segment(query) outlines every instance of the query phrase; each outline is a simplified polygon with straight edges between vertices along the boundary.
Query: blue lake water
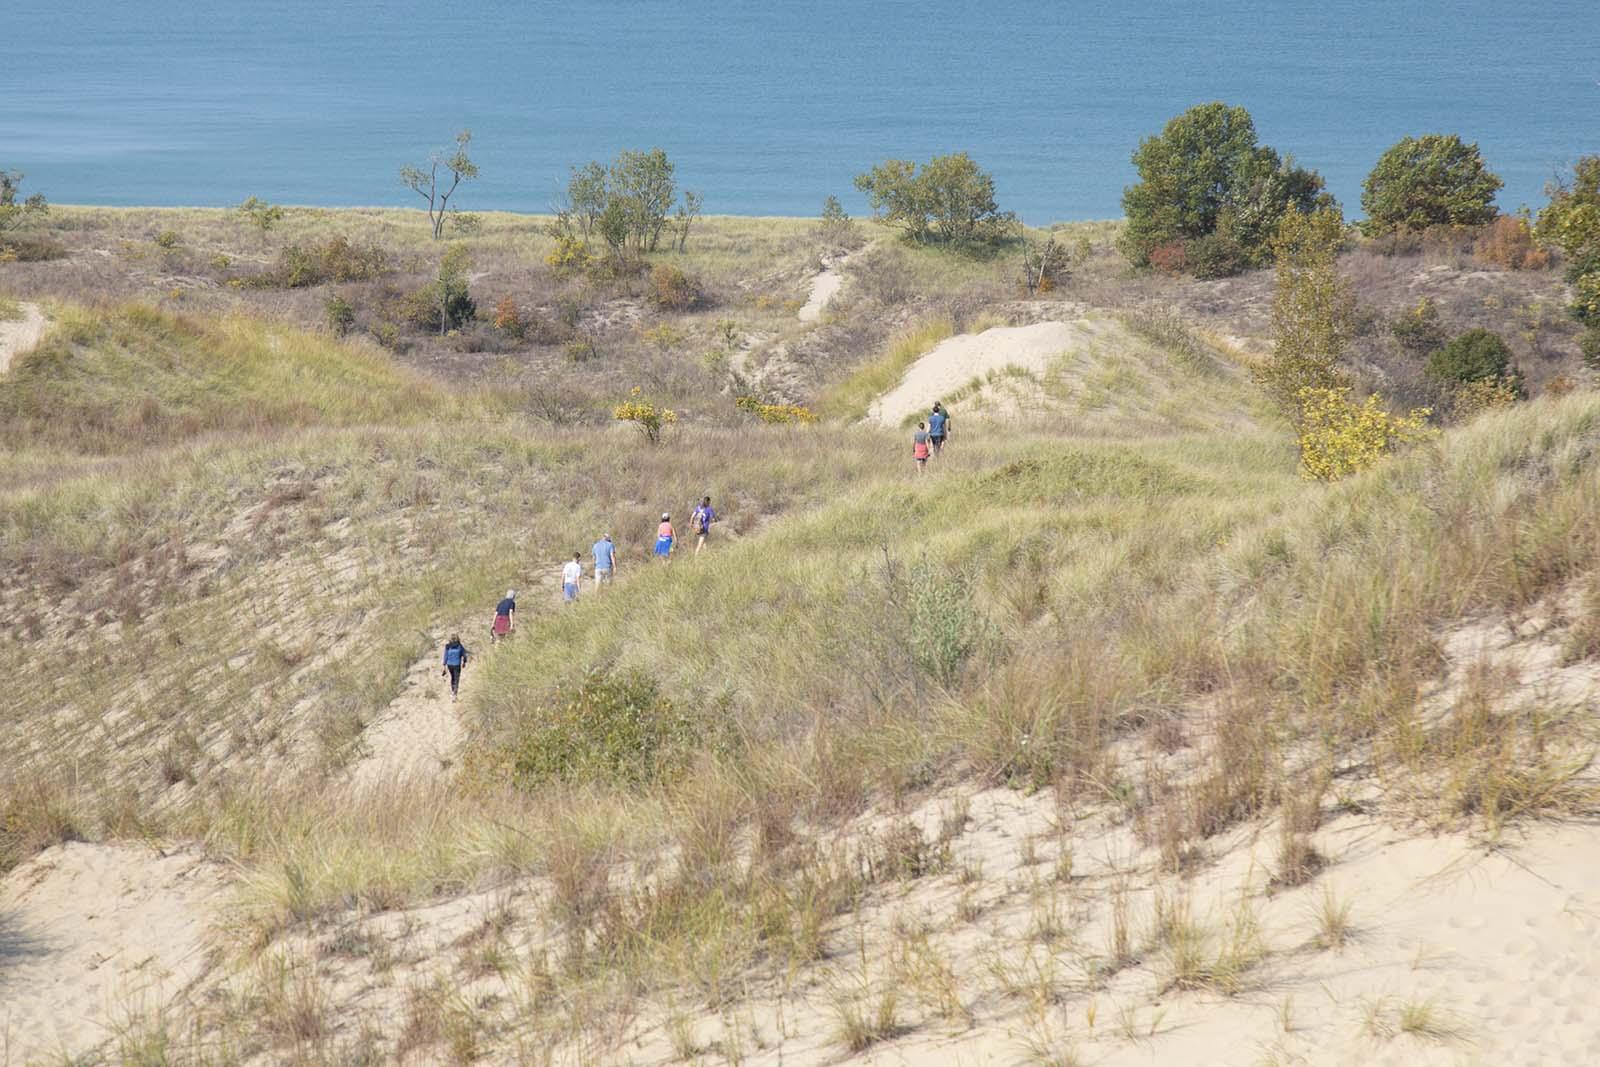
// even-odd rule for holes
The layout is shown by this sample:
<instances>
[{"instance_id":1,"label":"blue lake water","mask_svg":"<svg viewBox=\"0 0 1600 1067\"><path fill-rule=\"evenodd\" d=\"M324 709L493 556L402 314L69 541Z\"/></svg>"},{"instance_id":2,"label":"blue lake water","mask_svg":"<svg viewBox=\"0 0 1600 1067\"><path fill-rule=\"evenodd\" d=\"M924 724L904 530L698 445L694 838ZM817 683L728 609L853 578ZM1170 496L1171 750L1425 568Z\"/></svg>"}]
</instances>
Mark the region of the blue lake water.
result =
<instances>
[{"instance_id":1,"label":"blue lake water","mask_svg":"<svg viewBox=\"0 0 1600 1067\"><path fill-rule=\"evenodd\" d=\"M569 164L631 147L663 146L677 163L680 185L704 191L707 213L814 215L829 192L861 212L850 178L878 159L966 149L996 175L1001 202L1031 222L1118 216L1135 144L1188 105L1219 98L1251 110L1263 141L1321 171L1350 214L1358 214L1359 182L1383 149L1405 134L1456 132L1477 143L1506 184L1500 206L1540 205L1545 181L1580 154L1600 151L1600 7L1595 0L1323 0L1038 0L1032 3L958 3L947 0L611 0L605 3L273 0L176 4L138 0L65 0L10 9L0 22L0 166L28 171L28 186L64 203L224 205L254 195L289 204L414 204L396 169L470 126L483 179L459 195L462 207L544 211Z\"/></svg>"}]
</instances>

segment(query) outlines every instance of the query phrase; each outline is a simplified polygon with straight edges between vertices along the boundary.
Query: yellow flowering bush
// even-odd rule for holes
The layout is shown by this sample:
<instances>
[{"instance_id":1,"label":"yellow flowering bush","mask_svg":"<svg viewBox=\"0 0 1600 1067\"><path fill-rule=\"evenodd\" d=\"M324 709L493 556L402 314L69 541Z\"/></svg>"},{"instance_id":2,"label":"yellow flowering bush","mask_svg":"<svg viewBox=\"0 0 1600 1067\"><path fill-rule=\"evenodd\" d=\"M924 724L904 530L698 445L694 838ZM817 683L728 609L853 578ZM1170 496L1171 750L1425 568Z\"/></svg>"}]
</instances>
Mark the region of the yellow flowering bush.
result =
<instances>
[{"instance_id":1,"label":"yellow flowering bush","mask_svg":"<svg viewBox=\"0 0 1600 1067\"><path fill-rule=\"evenodd\" d=\"M763 422L771 424L811 424L818 421L818 416L808 408L798 405L764 403L752 396L741 396L736 399L736 405L740 410L753 414Z\"/></svg>"},{"instance_id":2,"label":"yellow flowering bush","mask_svg":"<svg viewBox=\"0 0 1600 1067\"><path fill-rule=\"evenodd\" d=\"M673 410L658 405L643 396L639 387L634 387L630 393L629 399L617 405L613 413L615 421L633 422L651 445L659 444L665 427L677 422L677 415Z\"/></svg>"},{"instance_id":3,"label":"yellow flowering bush","mask_svg":"<svg viewBox=\"0 0 1600 1067\"><path fill-rule=\"evenodd\" d=\"M554 246L544 259L546 263L559 278L589 269L593 258L587 245L582 241L574 237L562 235L556 237Z\"/></svg>"},{"instance_id":4,"label":"yellow flowering bush","mask_svg":"<svg viewBox=\"0 0 1600 1067\"><path fill-rule=\"evenodd\" d=\"M1377 395L1370 395L1363 405L1350 400L1348 388L1303 388L1297 394L1300 410L1299 443L1302 473L1307 479L1331 481L1368 468L1385 456L1407 445L1431 437L1433 432L1425 424L1431 409L1418 408L1401 417L1385 411Z\"/></svg>"},{"instance_id":5,"label":"yellow flowering bush","mask_svg":"<svg viewBox=\"0 0 1600 1067\"><path fill-rule=\"evenodd\" d=\"M1454 390L1452 399L1455 414L1461 418L1468 418L1485 411L1512 406L1519 398L1519 390L1515 379L1501 376L1484 378L1463 383Z\"/></svg>"}]
</instances>

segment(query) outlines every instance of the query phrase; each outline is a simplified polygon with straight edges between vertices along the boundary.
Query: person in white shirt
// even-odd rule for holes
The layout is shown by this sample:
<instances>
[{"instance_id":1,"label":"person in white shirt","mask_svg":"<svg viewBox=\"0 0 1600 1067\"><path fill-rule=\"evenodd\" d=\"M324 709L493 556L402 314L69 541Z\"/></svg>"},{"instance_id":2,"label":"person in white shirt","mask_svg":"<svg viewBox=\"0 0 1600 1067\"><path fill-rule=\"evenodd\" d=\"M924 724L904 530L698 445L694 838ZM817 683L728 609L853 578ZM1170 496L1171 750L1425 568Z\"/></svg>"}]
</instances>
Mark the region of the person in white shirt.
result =
<instances>
[{"instance_id":1,"label":"person in white shirt","mask_svg":"<svg viewBox=\"0 0 1600 1067\"><path fill-rule=\"evenodd\" d=\"M569 604L577 599L582 572L581 557L580 553L574 553L572 559L564 565L562 574L563 590L563 600Z\"/></svg>"}]
</instances>

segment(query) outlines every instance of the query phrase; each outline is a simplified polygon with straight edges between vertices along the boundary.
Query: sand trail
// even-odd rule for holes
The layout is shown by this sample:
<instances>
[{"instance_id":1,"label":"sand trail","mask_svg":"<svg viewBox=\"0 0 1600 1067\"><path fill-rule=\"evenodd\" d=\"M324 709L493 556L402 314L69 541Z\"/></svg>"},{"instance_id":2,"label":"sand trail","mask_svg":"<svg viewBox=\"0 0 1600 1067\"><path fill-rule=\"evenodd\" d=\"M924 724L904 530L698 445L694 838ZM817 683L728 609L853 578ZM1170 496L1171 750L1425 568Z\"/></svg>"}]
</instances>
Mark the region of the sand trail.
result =
<instances>
[{"instance_id":1,"label":"sand trail","mask_svg":"<svg viewBox=\"0 0 1600 1067\"><path fill-rule=\"evenodd\" d=\"M844 266L851 257L847 254L836 259L823 259L823 269L812 278L807 301L796 313L800 322L816 322L842 288L845 279Z\"/></svg>"},{"instance_id":2,"label":"sand trail","mask_svg":"<svg viewBox=\"0 0 1600 1067\"><path fill-rule=\"evenodd\" d=\"M14 359L30 352L42 339L47 323L46 318L37 304L25 302L20 304L22 315L20 319L9 321L0 321L0 374L6 373Z\"/></svg>"}]
</instances>

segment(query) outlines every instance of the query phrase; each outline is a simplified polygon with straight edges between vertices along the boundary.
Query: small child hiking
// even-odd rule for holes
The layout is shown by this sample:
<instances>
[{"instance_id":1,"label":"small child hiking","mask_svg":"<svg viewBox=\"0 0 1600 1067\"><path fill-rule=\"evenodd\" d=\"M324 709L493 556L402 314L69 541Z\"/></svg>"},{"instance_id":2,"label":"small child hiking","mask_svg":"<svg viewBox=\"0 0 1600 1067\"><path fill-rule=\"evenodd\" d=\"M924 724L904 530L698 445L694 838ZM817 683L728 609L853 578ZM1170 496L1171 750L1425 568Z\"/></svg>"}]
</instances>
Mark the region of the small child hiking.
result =
<instances>
[{"instance_id":1,"label":"small child hiking","mask_svg":"<svg viewBox=\"0 0 1600 1067\"><path fill-rule=\"evenodd\" d=\"M508 589L504 597L497 605L493 622L491 628L491 642L495 643L512 633L515 625L516 593L515 589Z\"/></svg>"},{"instance_id":2,"label":"small child hiking","mask_svg":"<svg viewBox=\"0 0 1600 1067\"><path fill-rule=\"evenodd\" d=\"M919 477L924 474L930 453L930 438L924 422L918 422L913 439L913 455Z\"/></svg>"},{"instance_id":3,"label":"small child hiking","mask_svg":"<svg viewBox=\"0 0 1600 1067\"><path fill-rule=\"evenodd\" d=\"M444 647L443 654L443 674L449 677L453 703L458 698L461 673L469 658L470 652L462 643L458 634L453 634Z\"/></svg>"},{"instance_id":4,"label":"small child hiking","mask_svg":"<svg viewBox=\"0 0 1600 1067\"><path fill-rule=\"evenodd\" d=\"M675 545L675 531L670 519L670 513L664 512L661 516L658 532L653 551L655 556L665 562L670 563L671 555Z\"/></svg>"},{"instance_id":5,"label":"small child hiking","mask_svg":"<svg viewBox=\"0 0 1600 1067\"><path fill-rule=\"evenodd\" d=\"M574 552L572 558L563 568L562 579L563 601L569 604L575 602L578 596L582 573L581 556L579 552Z\"/></svg>"},{"instance_id":6,"label":"small child hiking","mask_svg":"<svg viewBox=\"0 0 1600 1067\"><path fill-rule=\"evenodd\" d=\"M711 505L711 500L710 496L705 496L691 515L691 527L696 535L696 545L695 554L698 555L700 551L705 545L712 525L719 520Z\"/></svg>"}]
</instances>

